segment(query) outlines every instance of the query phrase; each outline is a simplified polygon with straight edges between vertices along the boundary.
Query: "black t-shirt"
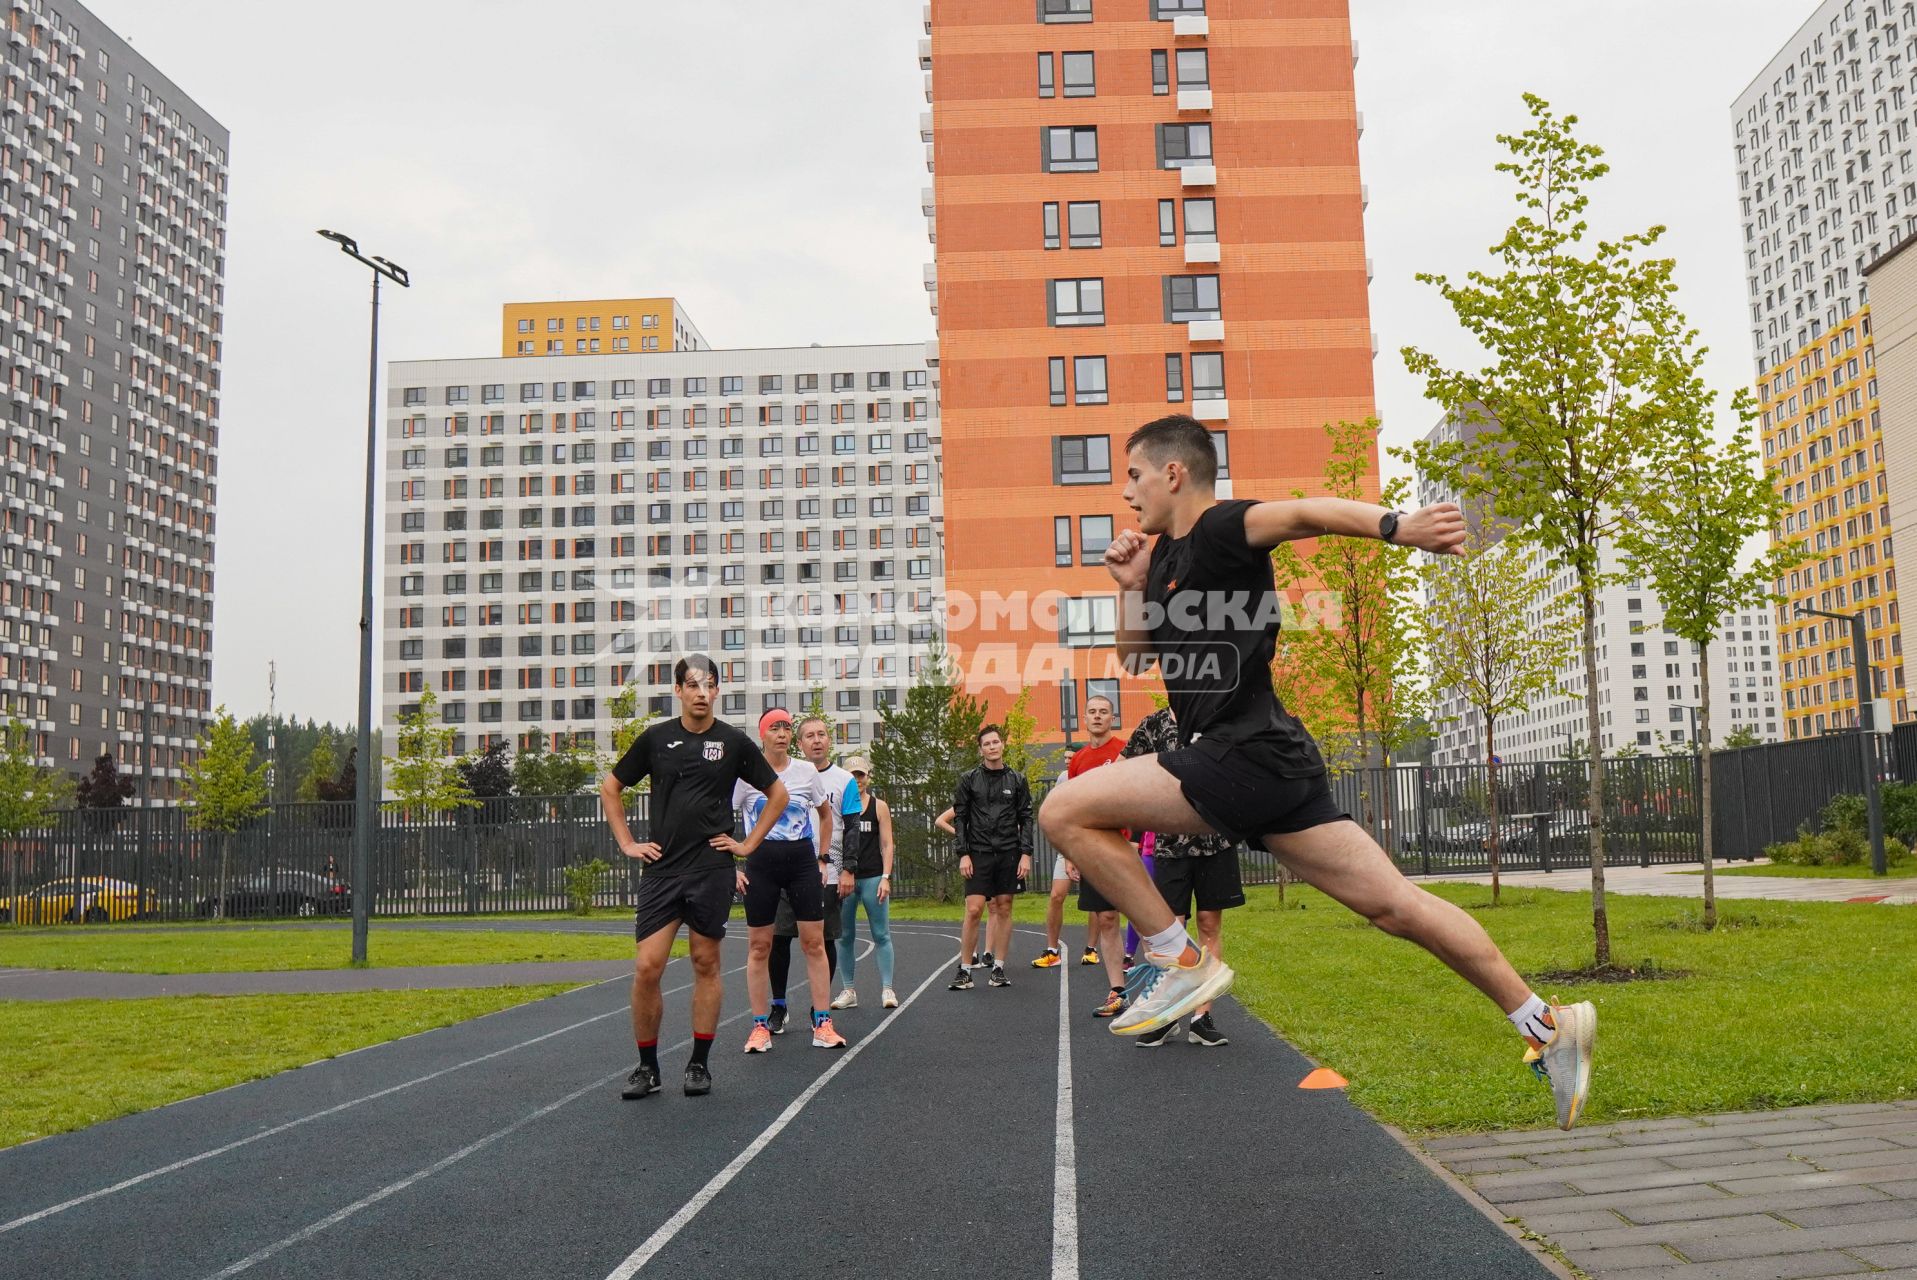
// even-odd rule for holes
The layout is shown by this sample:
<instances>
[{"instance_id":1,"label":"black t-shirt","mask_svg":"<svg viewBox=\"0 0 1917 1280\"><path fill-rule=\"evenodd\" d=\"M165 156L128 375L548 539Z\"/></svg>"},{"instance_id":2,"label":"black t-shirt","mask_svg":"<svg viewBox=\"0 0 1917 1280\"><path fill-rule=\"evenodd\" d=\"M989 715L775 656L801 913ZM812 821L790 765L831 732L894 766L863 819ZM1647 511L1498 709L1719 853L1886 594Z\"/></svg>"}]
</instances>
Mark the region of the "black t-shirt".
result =
<instances>
[{"instance_id":1,"label":"black t-shirt","mask_svg":"<svg viewBox=\"0 0 1917 1280\"><path fill-rule=\"evenodd\" d=\"M757 744L738 729L716 719L704 732L692 732L676 717L644 729L611 772L625 787L651 776L649 840L661 847L662 858L644 866L646 875L672 875L731 868L732 856L709 845L713 836L732 833L734 823L731 799L735 782L741 779L765 792L779 779Z\"/></svg>"},{"instance_id":2,"label":"black t-shirt","mask_svg":"<svg viewBox=\"0 0 1917 1280\"><path fill-rule=\"evenodd\" d=\"M1322 757L1303 724L1283 708L1273 689L1270 670L1280 624L1279 603L1269 551L1248 544L1244 519L1252 500L1218 502L1203 513L1183 538L1160 535L1152 548L1145 597L1153 615L1152 640L1179 732L1185 741L1214 744L1200 749L1249 753L1261 767L1283 777L1306 777L1325 772Z\"/></svg>"},{"instance_id":3,"label":"black t-shirt","mask_svg":"<svg viewBox=\"0 0 1917 1280\"><path fill-rule=\"evenodd\" d=\"M877 801L868 795L863 813L844 815L840 820L844 828L842 845L845 869L851 871L857 879L883 875L883 854L879 826Z\"/></svg>"}]
</instances>

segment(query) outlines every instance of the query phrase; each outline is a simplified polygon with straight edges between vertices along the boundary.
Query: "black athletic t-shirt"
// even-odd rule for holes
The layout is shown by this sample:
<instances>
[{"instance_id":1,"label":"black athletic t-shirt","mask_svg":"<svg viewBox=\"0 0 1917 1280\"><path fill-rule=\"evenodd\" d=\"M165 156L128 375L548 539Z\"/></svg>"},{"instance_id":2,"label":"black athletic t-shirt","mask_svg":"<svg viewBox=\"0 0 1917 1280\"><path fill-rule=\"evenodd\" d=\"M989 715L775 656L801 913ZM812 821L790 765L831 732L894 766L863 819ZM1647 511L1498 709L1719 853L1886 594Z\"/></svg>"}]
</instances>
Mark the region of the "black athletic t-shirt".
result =
<instances>
[{"instance_id":1,"label":"black athletic t-shirt","mask_svg":"<svg viewBox=\"0 0 1917 1280\"><path fill-rule=\"evenodd\" d=\"M1283 708L1273 689L1270 670L1280 624L1279 603L1269 551L1249 544L1244 519L1252 500L1218 502L1203 513L1183 538L1160 535L1152 548L1145 595L1153 614L1152 640L1181 739L1250 754L1259 766L1282 777L1306 777L1325 772L1322 756L1302 723Z\"/></svg>"},{"instance_id":2,"label":"black athletic t-shirt","mask_svg":"<svg viewBox=\"0 0 1917 1280\"><path fill-rule=\"evenodd\" d=\"M677 717L644 729L611 772L625 787L651 776L649 840L661 847L662 858L644 866L645 875L676 875L732 867L732 856L709 845L713 836L732 833L734 825L731 799L735 782L742 779L763 791L779 779L757 744L738 729L716 719L704 732L692 732Z\"/></svg>"},{"instance_id":3,"label":"black athletic t-shirt","mask_svg":"<svg viewBox=\"0 0 1917 1280\"><path fill-rule=\"evenodd\" d=\"M868 878L883 874L883 856L878 817L877 799L867 796L865 809L861 813L844 815L840 820L844 829L842 848L844 869L852 872L856 878Z\"/></svg>"}]
</instances>

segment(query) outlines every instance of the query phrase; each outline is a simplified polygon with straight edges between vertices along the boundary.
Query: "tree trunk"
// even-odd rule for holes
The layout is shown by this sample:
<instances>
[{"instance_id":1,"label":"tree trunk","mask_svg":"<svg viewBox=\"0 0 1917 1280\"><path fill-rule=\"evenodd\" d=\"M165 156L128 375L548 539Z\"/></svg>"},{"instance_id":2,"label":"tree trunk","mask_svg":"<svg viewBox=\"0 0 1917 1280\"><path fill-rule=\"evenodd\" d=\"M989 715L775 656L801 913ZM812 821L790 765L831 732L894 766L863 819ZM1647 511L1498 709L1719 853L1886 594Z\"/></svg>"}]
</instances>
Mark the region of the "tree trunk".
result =
<instances>
[{"instance_id":1,"label":"tree trunk","mask_svg":"<svg viewBox=\"0 0 1917 1280\"><path fill-rule=\"evenodd\" d=\"M1583 617L1583 644L1586 681L1587 750L1589 758L1588 817L1590 839L1595 966L1600 969L1608 967L1611 960L1605 893L1603 826L1603 766L1598 689L1595 588L1590 571L1580 570L1579 594Z\"/></svg>"},{"instance_id":2,"label":"tree trunk","mask_svg":"<svg viewBox=\"0 0 1917 1280\"><path fill-rule=\"evenodd\" d=\"M227 893L228 888L229 842L226 832L218 832L215 837L219 843L219 862L217 879L216 916L225 919L228 908Z\"/></svg>"},{"instance_id":3,"label":"tree trunk","mask_svg":"<svg viewBox=\"0 0 1917 1280\"><path fill-rule=\"evenodd\" d=\"M1717 918L1714 887L1714 869L1711 752L1709 642L1700 646L1701 691L1697 747L1700 763L1699 794L1703 875L1703 924L1707 931L1714 929Z\"/></svg>"},{"instance_id":4,"label":"tree trunk","mask_svg":"<svg viewBox=\"0 0 1917 1280\"><path fill-rule=\"evenodd\" d=\"M1489 783L1489 798L1488 855L1493 907L1500 903L1500 836L1498 790L1498 764L1495 752L1494 717L1485 715L1485 758Z\"/></svg>"}]
</instances>

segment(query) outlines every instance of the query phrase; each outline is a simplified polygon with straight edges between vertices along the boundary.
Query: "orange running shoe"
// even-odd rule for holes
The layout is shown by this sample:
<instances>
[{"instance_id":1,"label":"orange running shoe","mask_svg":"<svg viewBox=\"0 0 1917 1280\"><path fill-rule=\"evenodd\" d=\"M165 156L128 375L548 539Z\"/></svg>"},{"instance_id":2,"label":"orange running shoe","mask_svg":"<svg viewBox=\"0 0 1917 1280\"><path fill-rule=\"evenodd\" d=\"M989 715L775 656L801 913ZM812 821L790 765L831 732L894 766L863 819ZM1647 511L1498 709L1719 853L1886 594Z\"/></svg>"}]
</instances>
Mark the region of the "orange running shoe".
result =
<instances>
[{"instance_id":1,"label":"orange running shoe","mask_svg":"<svg viewBox=\"0 0 1917 1280\"><path fill-rule=\"evenodd\" d=\"M1059 966L1063 962L1059 952L1055 947L1045 951L1031 962L1031 967L1042 969Z\"/></svg>"},{"instance_id":2,"label":"orange running shoe","mask_svg":"<svg viewBox=\"0 0 1917 1280\"><path fill-rule=\"evenodd\" d=\"M812 1041L813 1048L845 1048L849 1042L835 1030L829 1016L815 1022Z\"/></svg>"},{"instance_id":3,"label":"orange running shoe","mask_svg":"<svg viewBox=\"0 0 1917 1280\"><path fill-rule=\"evenodd\" d=\"M765 1021L755 1021L744 1047L744 1053L767 1053L772 1046L772 1035Z\"/></svg>"}]
</instances>

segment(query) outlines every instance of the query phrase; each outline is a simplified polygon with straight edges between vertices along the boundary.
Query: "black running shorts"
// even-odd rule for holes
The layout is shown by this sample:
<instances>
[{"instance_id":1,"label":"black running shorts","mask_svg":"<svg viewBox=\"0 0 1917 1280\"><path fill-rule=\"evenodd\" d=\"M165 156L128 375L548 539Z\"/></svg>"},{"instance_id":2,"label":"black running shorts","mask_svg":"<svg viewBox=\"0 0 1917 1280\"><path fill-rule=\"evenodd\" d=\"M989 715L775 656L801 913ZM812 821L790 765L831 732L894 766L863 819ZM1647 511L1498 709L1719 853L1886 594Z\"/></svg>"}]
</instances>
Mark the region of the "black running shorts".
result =
<instances>
[{"instance_id":1,"label":"black running shorts","mask_svg":"<svg viewBox=\"0 0 1917 1280\"><path fill-rule=\"evenodd\" d=\"M1010 896L1018 892L1018 865L1021 857L1016 854L1003 853L997 854L972 855L973 875L965 880L965 896L983 896L987 897Z\"/></svg>"},{"instance_id":2,"label":"black running shorts","mask_svg":"<svg viewBox=\"0 0 1917 1280\"><path fill-rule=\"evenodd\" d=\"M749 928L775 925L781 900L789 902L795 921L817 921L823 918L821 869L811 840L782 841L766 840L744 862L743 868L748 882L744 894L745 919Z\"/></svg>"},{"instance_id":3,"label":"black running shorts","mask_svg":"<svg viewBox=\"0 0 1917 1280\"><path fill-rule=\"evenodd\" d=\"M1296 778L1282 777L1257 766L1228 743L1202 739L1185 748L1157 754L1156 761L1179 781L1185 798L1214 831L1260 848L1265 835L1289 834L1338 821L1351 821L1333 798L1325 774Z\"/></svg>"},{"instance_id":4,"label":"black running shorts","mask_svg":"<svg viewBox=\"0 0 1917 1280\"><path fill-rule=\"evenodd\" d=\"M735 873L728 867L677 875L641 874L636 895L635 934L639 942L668 927L675 929L683 922L693 933L716 939L724 937L735 888Z\"/></svg>"},{"instance_id":5,"label":"black running shorts","mask_svg":"<svg viewBox=\"0 0 1917 1280\"><path fill-rule=\"evenodd\" d=\"M1161 855L1154 858L1154 881L1161 895L1175 915L1189 919L1195 907L1199 911L1220 911L1244 905L1246 901L1241 882L1238 851L1236 845L1230 851L1203 856L1168 858Z\"/></svg>"},{"instance_id":6,"label":"black running shorts","mask_svg":"<svg viewBox=\"0 0 1917 1280\"><path fill-rule=\"evenodd\" d=\"M823 937L827 940L837 940L842 934L842 917L841 902L835 881L833 885L822 887ZM775 937L797 937L797 919L788 900L781 895L776 906Z\"/></svg>"}]
</instances>

